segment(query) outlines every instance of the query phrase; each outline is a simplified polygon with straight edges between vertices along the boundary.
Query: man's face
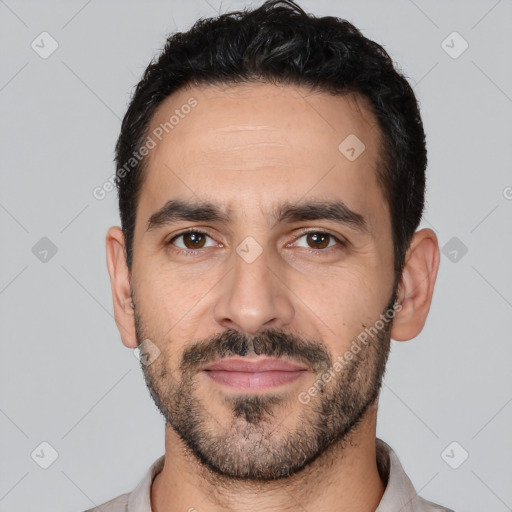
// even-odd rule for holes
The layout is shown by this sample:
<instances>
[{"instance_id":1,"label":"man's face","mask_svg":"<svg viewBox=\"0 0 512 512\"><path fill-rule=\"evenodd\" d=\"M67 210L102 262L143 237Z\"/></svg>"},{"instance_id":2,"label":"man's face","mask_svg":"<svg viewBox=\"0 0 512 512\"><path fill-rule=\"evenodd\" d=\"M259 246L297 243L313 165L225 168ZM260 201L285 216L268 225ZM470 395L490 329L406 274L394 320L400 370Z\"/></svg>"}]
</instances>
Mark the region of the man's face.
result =
<instances>
[{"instance_id":1,"label":"man's face","mask_svg":"<svg viewBox=\"0 0 512 512\"><path fill-rule=\"evenodd\" d=\"M376 180L376 167L379 160L379 132L376 121L361 99L309 92L303 88L248 84L229 87L196 87L175 93L161 105L151 123L149 134L176 113L179 119L148 156L147 173L138 204L133 253L132 281L138 343L148 339L161 353L150 365L141 365L152 396L166 420L204 465L227 476L264 480L282 478L301 470L334 443L346 443L377 397L389 349L390 320L356 352L351 343L394 305L393 246L389 211ZM301 370L263 374L206 370L209 365L229 357L253 361L270 357L295 363ZM172 211L187 214L170 217L161 209L174 200ZM192 108L183 108L193 96L198 104ZM321 385L322 375L330 371L332 376Z\"/></svg>"}]
</instances>

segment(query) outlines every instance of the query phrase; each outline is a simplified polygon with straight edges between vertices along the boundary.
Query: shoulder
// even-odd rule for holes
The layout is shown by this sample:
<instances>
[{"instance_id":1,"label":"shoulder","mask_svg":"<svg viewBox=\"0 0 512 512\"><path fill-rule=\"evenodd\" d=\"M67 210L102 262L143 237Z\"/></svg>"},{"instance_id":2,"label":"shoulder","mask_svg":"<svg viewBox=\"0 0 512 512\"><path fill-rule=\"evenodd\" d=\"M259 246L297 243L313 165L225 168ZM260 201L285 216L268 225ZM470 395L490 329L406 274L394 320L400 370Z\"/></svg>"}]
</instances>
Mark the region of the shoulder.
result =
<instances>
[{"instance_id":1,"label":"shoulder","mask_svg":"<svg viewBox=\"0 0 512 512\"><path fill-rule=\"evenodd\" d=\"M387 443L376 437L377 465L382 479L386 484L386 488L377 512L386 512L400 510L403 512L454 512L453 510L427 500L419 495L416 491L411 481L405 472L396 453Z\"/></svg>"},{"instance_id":2,"label":"shoulder","mask_svg":"<svg viewBox=\"0 0 512 512\"><path fill-rule=\"evenodd\" d=\"M442 506L433 502L427 500L419 496L416 497L417 507L413 510L420 512L454 512L453 510Z\"/></svg>"},{"instance_id":3,"label":"shoulder","mask_svg":"<svg viewBox=\"0 0 512 512\"><path fill-rule=\"evenodd\" d=\"M83 512L126 512L127 508L128 501L131 493L126 493L100 505L96 506Z\"/></svg>"}]
</instances>

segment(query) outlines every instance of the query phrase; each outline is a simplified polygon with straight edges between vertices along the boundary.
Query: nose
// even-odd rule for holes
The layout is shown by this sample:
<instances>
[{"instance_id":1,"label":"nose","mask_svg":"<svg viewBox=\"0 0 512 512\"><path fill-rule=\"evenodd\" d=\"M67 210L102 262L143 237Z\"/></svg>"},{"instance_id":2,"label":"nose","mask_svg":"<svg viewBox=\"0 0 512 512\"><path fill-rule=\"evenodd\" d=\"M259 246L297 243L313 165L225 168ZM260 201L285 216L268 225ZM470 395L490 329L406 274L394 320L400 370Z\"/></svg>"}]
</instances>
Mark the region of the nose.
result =
<instances>
[{"instance_id":1,"label":"nose","mask_svg":"<svg viewBox=\"0 0 512 512\"><path fill-rule=\"evenodd\" d=\"M295 312L291 298L293 294L287 287L284 281L284 276L280 276L278 270L269 266L269 261L264 250L254 261L248 262L236 253L232 254L233 267L219 284L220 294L214 310L215 318L218 324L225 328L235 329L248 334L253 334L272 328L278 329L289 325L293 320Z\"/></svg>"}]
</instances>

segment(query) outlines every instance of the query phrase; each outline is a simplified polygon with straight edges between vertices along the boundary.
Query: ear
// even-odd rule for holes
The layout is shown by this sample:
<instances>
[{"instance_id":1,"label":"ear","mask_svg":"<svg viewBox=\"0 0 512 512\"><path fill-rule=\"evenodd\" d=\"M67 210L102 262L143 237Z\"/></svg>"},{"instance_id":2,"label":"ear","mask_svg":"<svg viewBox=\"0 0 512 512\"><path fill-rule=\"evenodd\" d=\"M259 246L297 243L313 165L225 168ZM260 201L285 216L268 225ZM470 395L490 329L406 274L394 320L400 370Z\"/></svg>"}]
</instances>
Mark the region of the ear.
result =
<instances>
[{"instance_id":1,"label":"ear","mask_svg":"<svg viewBox=\"0 0 512 512\"><path fill-rule=\"evenodd\" d=\"M391 338L397 341L405 341L416 337L423 329L430 307L440 261L440 252L437 237L431 229L425 228L414 234L409 248L406 255L405 264L397 294L397 301L401 304L402 308L395 316L391 333Z\"/></svg>"},{"instance_id":2,"label":"ear","mask_svg":"<svg viewBox=\"0 0 512 512\"><path fill-rule=\"evenodd\" d=\"M106 237L106 246L107 266L110 277L113 300L114 312L115 321L120 332L123 344L127 347L133 349L138 347L135 328L134 310L131 305L132 301L131 290L131 282L129 270L127 266L125 254L125 242L122 230L119 226L113 226L108 231Z\"/></svg>"}]
</instances>

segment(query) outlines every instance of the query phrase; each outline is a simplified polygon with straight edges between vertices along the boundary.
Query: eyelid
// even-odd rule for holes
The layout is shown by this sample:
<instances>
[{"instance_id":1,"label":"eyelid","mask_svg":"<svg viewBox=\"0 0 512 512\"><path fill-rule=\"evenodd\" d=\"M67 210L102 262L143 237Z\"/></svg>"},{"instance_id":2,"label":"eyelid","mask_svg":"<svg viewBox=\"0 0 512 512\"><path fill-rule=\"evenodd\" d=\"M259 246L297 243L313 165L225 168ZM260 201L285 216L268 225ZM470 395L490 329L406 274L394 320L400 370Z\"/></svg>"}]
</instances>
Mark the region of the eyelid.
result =
<instances>
[{"instance_id":1,"label":"eyelid","mask_svg":"<svg viewBox=\"0 0 512 512\"><path fill-rule=\"evenodd\" d=\"M190 233L198 233L204 235L205 235L213 240L218 243L215 239L209 232L204 229L193 228L189 228L182 231L172 235L165 243L165 245L172 245L172 242L176 239L182 236L186 235ZM219 242L219 245L223 246L223 244ZM177 248L179 250L183 250L185 249ZM194 252L198 252L196 249Z\"/></svg>"},{"instance_id":2,"label":"eyelid","mask_svg":"<svg viewBox=\"0 0 512 512\"><path fill-rule=\"evenodd\" d=\"M324 228L303 228L295 238L294 241L287 245L287 247L296 242L300 238L310 233L321 234L327 235L334 239L340 246L344 247L348 246L349 242L345 238L340 235L335 234ZM328 252L332 249L336 249L334 245L325 249L318 249L308 248L308 250L315 252Z\"/></svg>"}]
</instances>

